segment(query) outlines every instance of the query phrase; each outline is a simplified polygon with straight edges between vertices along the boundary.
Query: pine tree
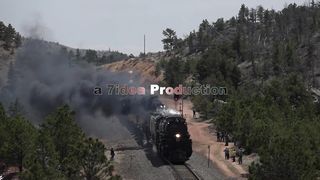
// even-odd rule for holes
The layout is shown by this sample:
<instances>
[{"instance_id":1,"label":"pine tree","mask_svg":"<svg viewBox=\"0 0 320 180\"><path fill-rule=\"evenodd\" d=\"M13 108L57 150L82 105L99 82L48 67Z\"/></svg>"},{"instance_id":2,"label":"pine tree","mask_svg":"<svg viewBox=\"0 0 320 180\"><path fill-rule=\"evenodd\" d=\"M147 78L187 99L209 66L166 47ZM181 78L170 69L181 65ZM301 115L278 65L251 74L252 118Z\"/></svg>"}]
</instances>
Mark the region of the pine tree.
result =
<instances>
[{"instance_id":1,"label":"pine tree","mask_svg":"<svg viewBox=\"0 0 320 180\"><path fill-rule=\"evenodd\" d=\"M86 50L86 52L84 58L87 62L92 63L97 63L98 61L98 56L96 51L94 50Z\"/></svg>"},{"instance_id":2,"label":"pine tree","mask_svg":"<svg viewBox=\"0 0 320 180\"><path fill-rule=\"evenodd\" d=\"M178 85L183 83L184 77L185 76L182 72L183 68L181 60L177 58L172 58L174 59L170 59L166 65L164 71L164 79L167 84L172 87L174 87L178 86Z\"/></svg>"},{"instance_id":3,"label":"pine tree","mask_svg":"<svg viewBox=\"0 0 320 180\"><path fill-rule=\"evenodd\" d=\"M31 155L27 158L26 162L27 170L22 173L21 178L23 179L31 180L36 179L66 179L63 175L59 170L59 166L58 153L56 152L52 137L45 131L41 129L40 128L38 135L35 140L35 151L31 153Z\"/></svg>"},{"instance_id":4,"label":"pine tree","mask_svg":"<svg viewBox=\"0 0 320 180\"><path fill-rule=\"evenodd\" d=\"M80 153L80 149L82 145L84 139L84 135L80 128L76 124L74 120L74 113L70 110L69 106L66 105L59 108L53 113L48 117L46 118L45 122L42 127L43 127L43 131L47 132L52 139L55 146L56 152L57 150L59 163L61 167L60 168L64 175L69 178L79 178L80 166L80 159L81 161Z\"/></svg>"},{"instance_id":5,"label":"pine tree","mask_svg":"<svg viewBox=\"0 0 320 180\"><path fill-rule=\"evenodd\" d=\"M5 37L6 28L5 24L1 21L0 22L0 40L3 41L4 41Z\"/></svg>"},{"instance_id":6,"label":"pine tree","mask_svg":"<svg viewBox=\"0 0 320 180\"><path fill-rule=\"evenodd\" d=\"M100 60L99 64L107 64L108 62L107 56L105 55L104 55L100 58L99 62Z\"/></svg>"},{"instance_id":7,"label":"pine tree","mask_svg":"<svg viewBox=\"0 0 320 180\"><path fill-rule=\"evenodd\" d=\"M187 42L189 50L190 55L191 54L195 52L196 50L196 46L195 42L196 40L196 36L195 32L190 32L188 39L187 37Z\"/></svg>"},{"instance_id":8,"label":"pine tree","mask_svg":"<svg viewBox=\"0 0 320 180\"><path fill-rule=\"evenodd\" d=\"M8 136L7 130L8 124L8 118L5 111L5 110L1 103L0 106L0 159L4 159L5 157L5 151L3 147L4 147L5 143L8 138L7 136ZM5 169L0 169L0 173L2 173L1 171Z\"/></svg>"},{"instance_id":9,"label":"pine tree","mask_svg":"<svg viewBox=\"0 0 320 180\"><path fill-rule=\"evenodd\" d=\"M220 31L219 32L224 30L225 24L224 23L224 19L223 18L219 18L214 25L214 27L218 30L216 31Z\"/></svg>"},{"instance_id":10,"label":"pine tree","mask_svg":"<svg viewBox=\"0 0 320 180\"><path fill-rule=\"evenodd\" d=\"M199 44L198 45L198 49L199 51L203 51L210 45L211 37L211 33L212 27L206 18L205 20L203 20L199 27L199 30L197 35Z\"/></svg>"},{"instance_id":11,"label":"pine tree","mask_svg":"<svg viewBox=\"0 0 320 180\"><path fill-rule=\"evenodd\" d=\"M255 9L251 8L253 9L250 9L249 15L249 19L251 23L256 23L257 18L257 14Z\"/></svg>"},{"instance_id":12,"label":"pine tree","mask_svg":"<svg viewBox=\"0 0 320 180\"><path fill-rule=\"evenodd\" d=\"M78 49L76 49L76 60L80 60L81 58L80 50Z\"/></svg>"},{"instance_id":13,"label":"pine tree","mask_svg":"<svg viewBox=\"0 0 320 180\"><path fill-rule=\"evenodd\" d=\"M238 20L240 24L242 24L246 23L249 15L249 11L247 7L243 4L242 4L238 14Z\"/></svg>"},{"instance_id":14,"label":"pine tree","mask_svg":"<svg viewBox=\"0 0 320 180\"><path fill-rule=\"evenodd\" d=\"M89 180L94 179L106 179L106 177L111 176L112 176L112 172L113 168L107 158L105 154L106 153L106 149L104 145L96 139L89 138L85 140L84 147L83 146L80 153L82 158L80 163L82 168L83 169L85 178Z\"/></svg>"},{"instance_id":15,"label":"pine tree","mask_svg":"<svg viewBox=\"0 0 320 180\"><path fill-rule=\"evenodd\" d=\"M6 50L10 50L12 47L14 41L15 35L15 29L11 26L13 25L9 24L5 31L4 40L5 42L4 47Z\"/></svg>"},{"instance_id":16,"label":"pine tree","mask_svg":"<svg viewBox=\"0 0 320 180\"><path fill-rule=\"evenodd\" d=\"M264 22L264 8L262 6L258 6L257 14L257 18L261 24L262 23Z\"/></svg>"},{"instance_id":17,"label":"pine tree","mask_svg":"<svg viewBox=\"0 0 320 180\"><path fill-rule=\"evenodd\" d=\"M7 130L8 135L1 150L5 157L6 158L4 158L7 163L12 165L17 164L19 168L19 171L22 172L24 168L27 168L25 162L28 157L31 153L35 151L35 144L34 142L37 132L33 125L27 121L21 116L10 117L10 123L8 123Z\"/></svg>"},{"instance_id":18,"label":"pine tree","mask_svg":"<svg viewBox=\"0 0 320 180\"><path fill-rule=\"evenodd\" d=\"M16 33L15 40L15 46L16 48L21 46L22 42L22 38L20 34L18 33Z\"/></svg>"},{"instance_id":19,"label":"pine tree","mask_svg":"<svg viewBox=\"0 0 320 180\"><path fill-rule=\"evenodd\" d=\"M169 51L174 50L172 49L176 48L177 44L177 36L175 31L169 28L168 28L162 32L165 37L162 41L164 45L164 50Z\"/></svg>"}]
</instances>

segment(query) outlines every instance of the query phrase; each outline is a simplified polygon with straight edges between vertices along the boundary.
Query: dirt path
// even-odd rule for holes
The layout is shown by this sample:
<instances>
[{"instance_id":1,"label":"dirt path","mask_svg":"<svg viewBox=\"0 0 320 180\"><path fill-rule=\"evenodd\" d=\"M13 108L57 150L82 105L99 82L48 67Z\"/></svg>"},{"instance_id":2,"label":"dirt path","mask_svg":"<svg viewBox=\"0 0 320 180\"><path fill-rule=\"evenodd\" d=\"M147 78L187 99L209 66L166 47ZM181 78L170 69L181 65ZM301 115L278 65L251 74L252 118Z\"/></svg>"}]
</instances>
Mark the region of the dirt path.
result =
<instances>
[{"instance_id":1,"label":"dirt path","mask_svg":"<svg viewBox=\"0 0 320 180\"><path fill-rule=\"evenodd\" d=\"M211 134L209 130L209 122L197 122L193 117L192 107L192 103L188 100L184 100L183 105L184 103L184 111L183 113L187 121L188 125L188 129L192 139L193 143L193 150L204 155L204 156L208 157L208 147L210 144L210 157L211 163L218 168L227 176L231 178L240 178L241 174L245 174L247 173L244 167L241 166L234 162L233 164L231 160L225 160L223 151L225 147L224 143L218 142L217 143L215 135ZM165 97L161 97L160 100L170 108L173 108L179 110L179 103L175 103L172 98ZM233 143L229 143L229 147L231 147Z\"/></svg>"}]
</instances>

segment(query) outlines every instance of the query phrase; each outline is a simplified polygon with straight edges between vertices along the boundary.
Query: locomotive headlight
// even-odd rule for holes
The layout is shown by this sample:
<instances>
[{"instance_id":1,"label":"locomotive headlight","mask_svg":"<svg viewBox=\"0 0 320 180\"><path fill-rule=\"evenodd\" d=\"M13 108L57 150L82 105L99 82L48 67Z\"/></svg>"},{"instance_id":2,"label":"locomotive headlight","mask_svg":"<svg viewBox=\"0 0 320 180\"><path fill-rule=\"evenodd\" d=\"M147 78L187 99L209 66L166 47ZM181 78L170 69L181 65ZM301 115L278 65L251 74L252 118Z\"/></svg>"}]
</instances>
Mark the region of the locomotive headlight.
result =
<instances>
[{"instance_id":1,"label":"locomotive headlight","mask_svg":"<svg viewBox=\"0 0 320 180\"><path fill-rule=\"evenodd\" d=\"M175 136L176 138L180 138L181 136L178 132Z\"/></svg>"}]
</instances>

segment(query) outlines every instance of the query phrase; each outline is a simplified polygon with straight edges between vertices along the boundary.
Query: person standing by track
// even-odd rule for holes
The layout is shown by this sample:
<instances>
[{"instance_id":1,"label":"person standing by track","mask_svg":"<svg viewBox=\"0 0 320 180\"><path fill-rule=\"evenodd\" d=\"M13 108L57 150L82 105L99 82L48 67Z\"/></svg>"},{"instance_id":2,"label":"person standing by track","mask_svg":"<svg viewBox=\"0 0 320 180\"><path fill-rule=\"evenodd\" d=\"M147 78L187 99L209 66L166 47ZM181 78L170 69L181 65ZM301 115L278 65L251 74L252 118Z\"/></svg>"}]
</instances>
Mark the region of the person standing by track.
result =
<instances>
[{"instance_id":1,"label":"person standing by track","mask_svg":"<svg viewBox=\"0 0 320 180\"><path fill-rule=\"evenodd\" d=\"M111 158L109 159L113 161L115 156L115 153L113 148L111 148L110 152Z\"/></svg>"}]
</instances>

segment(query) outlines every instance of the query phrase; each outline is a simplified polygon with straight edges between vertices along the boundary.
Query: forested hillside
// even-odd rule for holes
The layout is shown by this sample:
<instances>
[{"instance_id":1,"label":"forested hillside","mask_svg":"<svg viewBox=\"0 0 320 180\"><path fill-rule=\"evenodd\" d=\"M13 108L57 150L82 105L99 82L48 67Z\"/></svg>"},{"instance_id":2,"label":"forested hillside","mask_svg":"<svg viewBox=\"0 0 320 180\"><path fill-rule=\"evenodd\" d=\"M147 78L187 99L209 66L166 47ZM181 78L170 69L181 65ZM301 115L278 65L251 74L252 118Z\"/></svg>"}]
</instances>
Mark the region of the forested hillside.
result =
<instances>
[{"instance_id":1,"label":"forested hillside","mask_svg":"<svg viewBox=\"0 0 320 180\"><path fill-rule=\"evenodd\" d=\"M175 31L169 28L163 31L164 38L163 43L168 55L158 63L156 69L164 71L164 82L172 87L182 83L186 85L195 86L202 84L209 84L213 86L223 86L228 88L228 96L191 96L195 107L207 119L212 119L218 130L229 134L238 145L245 148L248 154L254 152L258 153L260 157L259 163L252 164L250 168L250 179L315 179L320 176L320 161L319 157L320 147L320 108L317 93L315 93L320 86L320 4L313 1L309 4L301 6L290 4L280 11L265 9L261 6L254 9L248 9L245 5L241 6L238 15L227 20L221 18L211 24L208 20L203 20L198 30L192 32L184 39L178 38ZM218 99L226 102L216 101Z\"/></svg>"},{"instance_id":2,"label":"forested hillside","mask_svg":"<svg viewBox=\"0 0 320 180\"><path fill-rule=\"evenodd\" d=\"M6 91L12 93L14 90L7 89L14 84L19 84L20 77L26 77L21 74L26 69L26 66L31 66L30 70L34 73L38 70L42 72L54 71L54 73L46 76L56 77L60 74L65 81L68 76L64 76L62 71L58 71L58 63L62 62L64 71L72 71L71 66L89 60L85 58L90 50L77 50L85 53L77 58L72 53L75 49L69 48L56 43L39 40L24 38L21 37L10 24L6 26L0 21L0 76L1 80L0 125L0 179L24 179L28 180L41 179L102 179L122 179L117 175L113 175L114 168L106 154L107 149L103 143L97 139L86 136L84 131L76 122L76 113L68 105L54 106L54 112L51 111L41 118L41 123L36 124L35 119L31 118L32 112L20 103L19 99L4 93ZM44 82L45 74L36 75L24 82L31 84L35 81L37 77L41 77ZM115 52L99 52L103 55L116 55L126 56L121 53ZM56 62L51 64L50 69L46 69L46 63L50 58ZM26 50L26 44L32 44L32 52ZM11 105L4 107L5 103L3 99L7 99ZM30 102L35 105L37 100L30 98ZM24 88L25 95L29 95L36 91L27 92ZM26 65L22 68L17 68L18 63ZM97 59L101 55L94 51ZM62 83L54 85L62 87ZM87 63L84 63L85 66L92 66ZM119 57L115 57L113 60L119 59ZM46 98L40 98L42 102ZM48 102L52 103L53 99Z\"/></svg>"},{"instance_id":3,"label":"forested hillside","mask_svg":"<svg viewBox=\"0 0 320 180\"><path fill-rule=\"evenodd\" d=\"M73 60L78 61L84 61L97 65L102 65L111 63L126 59L129 57L125 54L117 51L110 51L112 50L106 51L98 51L90 49L68 49L64 49L69 52L68 53L69 57Z\"/></svg>"},{"instance_id":4,"label":"forested hillside","mask_svg":"<svg viewBox=\"0 0 320 180\"><path fill-rule=\"evenodd\" d=\"M92 64L97 66L111 63L126 59L129 57L125 54L117 51L106 50L102 50L84 49L74 48L63 45L56 42L51 42L42 40L38 40L42 45L46 46L48 50L53 49L51 50L56 50L58 49L63 55L68 57L72 64L73 63L81 63L83 62ZM25 41L30 41L35 39L25 38L24 42Z\"/></svg>"},{"instance_id":5,"label":"forested hillside","mask_svg":"<svg viewBox=\"0 0 320 180\"><path fill-rule=\"evenodd\" d=\"M186 72L182 74L187 74L198 75L198 80L207 80L210 69L204 69L209 66L213 66L213 63L219 63L219 59L226 59L221 66L226 66L239 65L240 71L242 67L248 69L248 80L263 81L275 76L279 76L294 72L300 73L306 81L307 86L319 87L320 83L318 78L320 74L319 63L315 60L320 56L318 51L320 47L319 41L320 37L319 31L320 27L320 12L318 4L313 3L308 6L298 6L294 4L289 5L281 11L278 12L260 7L256 9L248 9L244 4L241 8L237 16L227 20L220 18L216 22L210 23L205 19L200 25L198 31L192 31L186 39L178 39L174 31L170 29L164 30L165 39L163 39L164 45L164 49L177 56L187 57L186 60L192 60L192 56L198 58L204 62L209 57L216 60L207 62L211 63L201 67L202 63L199 62L197 67L192 69L191 73ZM222 75L225 79L226 74L222 71ZM188 67L190 64L186 61Z\"/></svg>"}]
</instances>

